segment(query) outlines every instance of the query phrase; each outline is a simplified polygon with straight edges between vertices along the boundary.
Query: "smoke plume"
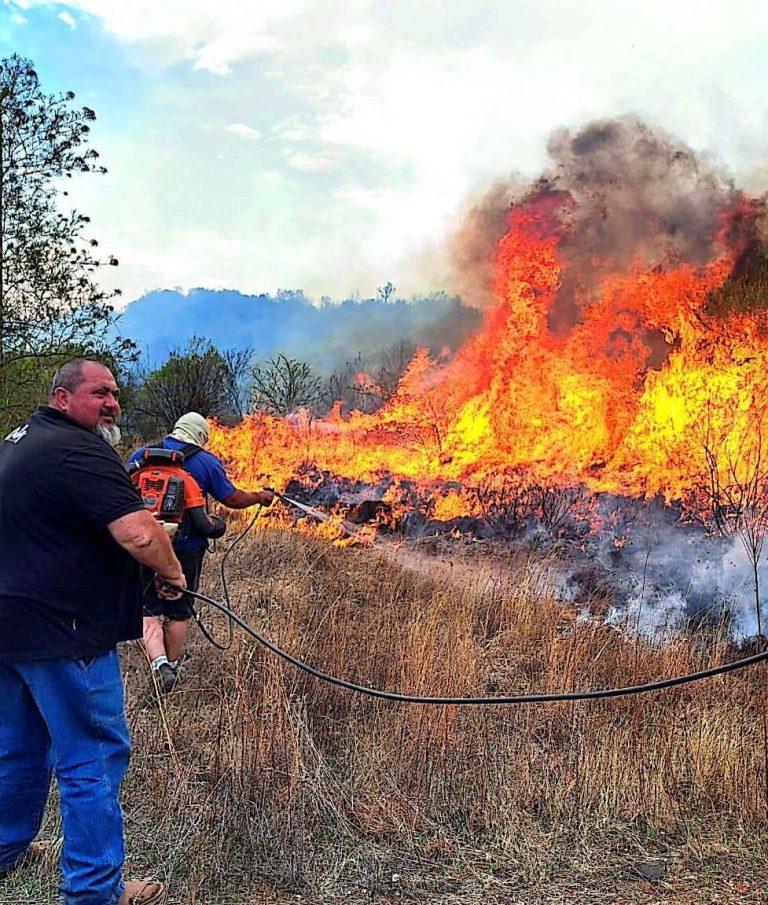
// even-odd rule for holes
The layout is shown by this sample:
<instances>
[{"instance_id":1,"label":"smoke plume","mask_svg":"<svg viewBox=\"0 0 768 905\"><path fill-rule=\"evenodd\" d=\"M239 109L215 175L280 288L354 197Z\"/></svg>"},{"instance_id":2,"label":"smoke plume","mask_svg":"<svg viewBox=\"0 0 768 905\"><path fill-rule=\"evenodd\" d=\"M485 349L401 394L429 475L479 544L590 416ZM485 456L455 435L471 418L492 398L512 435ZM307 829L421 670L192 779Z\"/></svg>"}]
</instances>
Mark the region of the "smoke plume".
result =
<instances>
[{"instance_id":1,"label":"smoke plume","mask_svg":"<svg viewBox=\"0 0 768 905\"><path fill-rule=\"evenodd\" d=\"M493 302L488 289L496 245L507 229L510 207L552 197L555 202L555 226L565 267L563 282L551 312L550 327L557 332L578 322L580 307L591 299L606 274L621 272L634 262L649 266L686 262L695 265L711 260L722 240L724 211L736 208L739 195L728 175L703 161L683 143L631 115L591 123L577 130L561 129L552 134L546 147L552 163L533 183L524 188L517 180L496 184L469 213L453 247L458 270L464 272L462 288L467 302L484 308Z\"/></svg>"}]
</instances>

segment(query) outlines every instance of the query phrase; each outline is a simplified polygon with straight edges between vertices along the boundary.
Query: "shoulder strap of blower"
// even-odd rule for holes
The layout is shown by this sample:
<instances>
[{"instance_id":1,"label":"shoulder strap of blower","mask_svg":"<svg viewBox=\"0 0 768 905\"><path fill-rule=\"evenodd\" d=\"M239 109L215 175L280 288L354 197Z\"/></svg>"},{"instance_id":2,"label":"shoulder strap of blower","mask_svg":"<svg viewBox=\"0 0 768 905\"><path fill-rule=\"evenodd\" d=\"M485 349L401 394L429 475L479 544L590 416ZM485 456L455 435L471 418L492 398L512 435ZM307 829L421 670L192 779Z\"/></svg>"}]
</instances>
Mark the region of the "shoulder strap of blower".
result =
<instances>
[{"instance_id":1,"label":"shoulder strap of blower","mask_svg":"<svg viewBox=\"0 0 768 905\"><path fill-rule=\"evenodd\" d=\"M179 463L180 467L193 478L197 487L199 486L186 465L192 457L203 451L201 446L191 443L186 443L178 450L171 450L174 452L181 453L181 460ZM201 488L199 488L202 495L206 513L208 512L208 493ZM165 446L165 440L163 440L163 449L170 449Z\"/></svg>"},{"instance_id":2,"label":"shoulder strap of blower","mask_svg":"<svg viewBox=\"0 0 768 905\"><path fill-rule=\"evenodd\" d=\"M202 524L202 520L195 511L193 519L188 517L183 520L177 540L181 540L196 534L215 540L225 532L216 530L211 532ZM192 457L203 451L201 447L193 443L185 443L179 451L183 457L181 467L192 477L186 465ZM206 491L202 490L195 479L195 486L199 488L203 500L204 512L208 516L208 496ZM224 523L217 517L208 517L218 526L219 522ZM211 548L209 544L209 553Z\"/></svg>"},{"instance_id":3,"label":"shoulder strap of blower","mask_svg":"<svg viewBox=\"0 0 768 905\"><path fill-rule=\"evenodd\" d=\"M140 492L145 505L164 526L175 542L194 535L205 537L219 537L224 533L225 525L221 519L208 516L205 510L205 500L201 489L194 477L183 468L185 456L183 452L162 447L149 447L144 450L140 459L131 463L127 468L132 481ZM192 446L193 453L201 450L198 446Z\"/></svg>"},{"instance_id":4,"label":"shoulder strap of blower","mask_svg":"<svg viewBox=\"0 0 768 905\"><path fill-rule=\"evenodd\" d=\"M186 465L190 459L202 451L202 447L192 443L186 443L177 451L182 453L183 459L180 466L187 470ZM163 448L167 448L164 445Z\"/></svg>"}]
</instances>

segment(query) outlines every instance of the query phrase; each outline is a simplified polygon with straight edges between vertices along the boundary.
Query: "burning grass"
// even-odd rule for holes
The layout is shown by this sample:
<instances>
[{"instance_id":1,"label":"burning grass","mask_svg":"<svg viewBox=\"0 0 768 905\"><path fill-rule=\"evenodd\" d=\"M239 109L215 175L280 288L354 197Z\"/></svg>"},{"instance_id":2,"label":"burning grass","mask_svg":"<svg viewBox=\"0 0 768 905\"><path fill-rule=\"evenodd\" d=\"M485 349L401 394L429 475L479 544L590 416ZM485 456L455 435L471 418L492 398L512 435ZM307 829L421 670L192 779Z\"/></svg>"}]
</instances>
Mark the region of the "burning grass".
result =
<instances>
[{"instance_id":1,"label":"burning grass","mask_svg":"<svg viewBox=\"0 0 768 905\"><path fill-rule=\"evenodd\" d=\"M343 479L374 484L390 478L426 487L435 482L477 487L492 483L498 473L519 472L527 482L644 498L661 497L666 501L706 504L714 472L721 471L727 483L748 484L756 475L763 484L762 454L768 402L764 256L757 238L765 212L763 201L728 196L711 209L706 260L687 261L640 240L621 259L574 256L574 248L594 227L595 212L608 202L599 193L591 204L577 192L559 193L541 188L510 209L507 232L497 241L493 256L493 306L486 310L482 326L450 359L418 349L386 404L377 412L343 411L340 402L322 420L303 410L286 419L255 412L234 429L213 426L210 447L227 461L232 474L244 485L266 483L282 489L309 465ZM444 496L440 516L473 515L472 493Z\"/></svg>"}]
</instances>

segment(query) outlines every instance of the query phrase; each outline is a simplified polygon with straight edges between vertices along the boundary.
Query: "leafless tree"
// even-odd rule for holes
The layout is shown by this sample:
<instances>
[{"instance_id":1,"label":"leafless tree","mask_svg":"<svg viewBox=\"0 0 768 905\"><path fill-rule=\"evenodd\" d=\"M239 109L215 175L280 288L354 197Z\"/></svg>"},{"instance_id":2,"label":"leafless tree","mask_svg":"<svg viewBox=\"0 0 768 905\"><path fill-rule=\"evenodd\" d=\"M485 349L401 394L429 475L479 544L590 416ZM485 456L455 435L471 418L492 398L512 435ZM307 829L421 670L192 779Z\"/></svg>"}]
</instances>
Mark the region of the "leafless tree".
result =
<instances>
[{"instance_id":1,"label":"leafless tree","mask_svg":"<svg viewBox=\"0 0 768 905\"><path fill-rule=\"evenodd\" d=\"M377 298L386 303L392 299L395 293L396 289L395 285L390 281L389 281L383 285L377 288Z\"/></svg>"},{"instance_id":2,"label":"leafless tree","mask_svg":"<svg viewBox=\"0 0 768 905\"><path fill-rule=\"evenodd\" d=\"M135 399L135 408L144 433L153 423L160 432L170 428L180 416L190 411L195 411L206 417L211 416L220 417L230 412L232 374L224 357L211 343L195 336L184 350L172 350L166 362L159 368L148 373L140 371Z\"/></svg>"},{"instance_id":3,"label":"leafless tree","mask_svg":"<svg viewBox=\"0 0 768 905\"><path fill-rule=\"evenodd\" d=\"M484 519L493 526L502 530L513 531L522 527L525 521L533 512L533 504L531 498L531 490L527 476L521 471L509 468L484 478L471 490L477 500Z\"/></svg>"},{"instance_id":4,"label":"leafless tree","mask_svg":"<svg viewBox=\"0 0 768 905\"><path fill-rule=\"evenodd\" d=\"M698 480L699 499L706 500L708 517L714 530L722 536L734 535L740 539L752 565L758 633L762 635L758 564L763 550L768 520L768 455L763 442L768 418L768 400L754 400L746 415L735 411L726 413L720 409L715 413L711 405L707 407L702 444L704 466Z\"/></svg>"},{"instance_id":5,"label":"leafless tree","mask_svg":"<svg viewBox=\"0 0 768 905\"><path fill-rule=\"evenodd\" d=\"M760 595L759 564L763 552L768 520L768 458L764 444L768 415L768 401L765 394L757 393L746 408L707 405L702 441L704 465L698 483L699 498L708 501L709 516L714 529L723 536L734 535L741 541L752 568L756 619L758 636L764 639ZM768 720L764 686L761 706L766 809L768 810ZM762 665L765 681L765 664Z\"/></svg>"},{"instance_id":6,"label":"leafless tree","mask_svg":"<svg viewBox=\"0 0 768 905\"><path fill-rule=\"evenodd\" d=\"M222 357L226 365L225 390L229 408L239 422L249 407L250 395L249 381L251 374L251 364L253 357L253 351L250 347L241 349L230 349L222 352Z\"/></svg>"},{"instance_id":7,"label":"leafless tree","mask_svg":"<svg viewBox=\"0 0 768 905\"><path fill-rule=\"evenodd\" d=\"M255 410L268 412L279 415L286 415L300 408L311 408L318 400L321 388L321 379L313 371L310 365L306 362L291 358L281 353L254 367L251 376L252 403Z\"/></svg>"},{"instance_id":8,"label":"leafless tree","mask_svg":"<svg viewBox=\"0 0 768 905\"><path fill-rule=\"evenodd\" d=\"M416 348L411 341L401 340L384 350L380 355L378 361L374 363L372 370L372 381L381 389L382 402L386 402L394 395L404 371L416 352Z\"/></svg>"}]
</instances>

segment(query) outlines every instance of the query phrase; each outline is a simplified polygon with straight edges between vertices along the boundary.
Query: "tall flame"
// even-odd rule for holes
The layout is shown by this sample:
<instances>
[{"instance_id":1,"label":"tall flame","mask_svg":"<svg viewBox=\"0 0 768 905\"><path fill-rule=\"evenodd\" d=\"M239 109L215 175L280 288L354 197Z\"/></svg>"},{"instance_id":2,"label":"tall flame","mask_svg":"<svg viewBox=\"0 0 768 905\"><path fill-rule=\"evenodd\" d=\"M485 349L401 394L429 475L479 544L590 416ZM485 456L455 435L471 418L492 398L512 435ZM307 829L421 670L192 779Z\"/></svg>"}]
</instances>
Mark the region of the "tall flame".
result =
<instances>
[{"instance_id":1,"label":"tall flame","mask_svg":"<svg viewBox=\"0 0 768 905\"><path fill-rule=\"evenodd\" d=\"M650 263L639 246L628 266L608 259L592 259L589 285L569 278L568 247L572 198L566 193L542 192L514 206L494 255L493 306L486 311L482 328L448 361L419 350L405 371L393 398L378 412L342 414L340 404L324 419L316 420L303 413L289 419L253 414L235 429L213 428L211 448L230 462L234 478L243 484L283 485L307 463L341 477L375 483L384 475L418 481L459 481L468 485L490 480L507 469L522 469L535 480L641 496L662 495L668 502L693 493L715 450L724 453L735 470L748 468L760 436L754 432L768 398L768 332L762 311L711 314L713 294L722 288L743 249L733 238L734 207L720 211L721 229L709 261L690 263L668 254ZM566 329L556 326L556 312L565 291L579 314ZM454 515L462 508L460 494L443 505ZM741 216L750 214L751 202L740 197Z\"/></svg>"}]
</instances>

